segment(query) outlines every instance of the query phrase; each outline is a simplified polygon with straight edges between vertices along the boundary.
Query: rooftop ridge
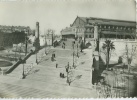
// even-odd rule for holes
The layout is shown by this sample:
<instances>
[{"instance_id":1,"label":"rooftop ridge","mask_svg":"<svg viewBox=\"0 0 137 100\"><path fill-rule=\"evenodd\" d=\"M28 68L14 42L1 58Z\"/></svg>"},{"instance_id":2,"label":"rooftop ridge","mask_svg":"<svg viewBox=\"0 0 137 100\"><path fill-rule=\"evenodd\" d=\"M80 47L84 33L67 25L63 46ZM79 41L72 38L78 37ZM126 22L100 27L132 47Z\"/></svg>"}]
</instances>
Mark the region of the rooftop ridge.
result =
<instances>
[{"instance_id":1,"label":"rooftop ridge","mask_svg":"<svg viewBox=\"0 0 137 100\"><path fill-rule=\"evenodd\" d=\"M78 17L83 19L84 18L86 19L84 20L89 19L90 20L94 19L101 20L114 21L125 22L136 23L136 21L123 20L117 19L111 19L107 18L109 19L105 18L94 17L79 17L78 15Z\"/></svg>"}]
</instances>

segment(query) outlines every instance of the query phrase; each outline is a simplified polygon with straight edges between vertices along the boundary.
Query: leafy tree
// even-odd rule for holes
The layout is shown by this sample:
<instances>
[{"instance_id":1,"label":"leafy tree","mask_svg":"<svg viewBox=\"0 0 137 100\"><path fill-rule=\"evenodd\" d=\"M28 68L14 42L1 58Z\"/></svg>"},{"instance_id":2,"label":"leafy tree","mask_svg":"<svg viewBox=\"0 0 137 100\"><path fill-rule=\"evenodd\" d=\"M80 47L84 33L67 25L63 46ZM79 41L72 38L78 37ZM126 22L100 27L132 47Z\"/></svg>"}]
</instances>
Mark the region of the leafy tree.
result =
<instances>
[{"instance_id":1,"label":"leafy tree","mask_svg":"<svg viewBox=\"0 0 137 100\"><path fill-rule=\"evenodd\" d=\"M105 43L103 43L102 49L106 52L104 52L106 55L106 66L108 70L108 68L111 55L111 51L115 49L115 46L111 40L106 40Z\"/></svg>"},{"instance_id":2,"label":"leafy tree","mask_svg":"<svg viewBox=\"0 0 137 100\"><path fill-rule=\"evenodd\" d=\"M133 44L131 48L130 49L126 43L125 51L122 56L125 60L126 58L126 61L128 66L128 70L130 73L130 70L131 64L134 59L136 59L137 52L136 51L136 46L134 45Z\"/></svg>"}]
</instances>

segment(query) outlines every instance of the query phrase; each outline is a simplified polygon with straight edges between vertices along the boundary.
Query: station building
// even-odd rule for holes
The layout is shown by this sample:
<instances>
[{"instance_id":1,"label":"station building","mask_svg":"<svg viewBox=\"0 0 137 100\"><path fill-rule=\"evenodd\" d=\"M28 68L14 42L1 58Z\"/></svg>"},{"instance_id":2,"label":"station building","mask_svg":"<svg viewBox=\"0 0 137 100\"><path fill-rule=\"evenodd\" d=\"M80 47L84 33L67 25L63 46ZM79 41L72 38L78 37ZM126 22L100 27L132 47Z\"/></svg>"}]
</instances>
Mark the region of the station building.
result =
<instances>
[{"instance_id":1,"label":"station building","mask_svg":"<svg viewBox=\"0 0 137 100\"><path fill-rule=\"evenodd\" d=\"M93 38L93 40L98 38L98 37L102 39L108 38L113 39L130 39L135 40L137 36L136 33L136 22L132 21L119 20L107 19L100 18L86 17L79 17L77 16L73 23L69 26L71 27L66 27L66 28L61 30L62 39L63 38L77 38L88 39L92 40Z\"/></svg>"}]
</instances>

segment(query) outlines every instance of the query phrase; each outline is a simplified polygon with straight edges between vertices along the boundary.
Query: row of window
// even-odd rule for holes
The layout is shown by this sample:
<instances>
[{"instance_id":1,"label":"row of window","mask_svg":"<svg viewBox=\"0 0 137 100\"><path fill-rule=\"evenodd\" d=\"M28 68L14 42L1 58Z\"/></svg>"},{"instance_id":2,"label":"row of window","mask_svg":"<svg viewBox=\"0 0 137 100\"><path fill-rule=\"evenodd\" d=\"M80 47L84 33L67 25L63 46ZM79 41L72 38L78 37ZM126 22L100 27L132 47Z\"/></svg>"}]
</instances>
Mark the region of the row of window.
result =
<instances>
[{"instance_id":1,"label":"row of window","mask_svg":"<svg viewBox=\"0 0 137 100\"><path fill-rule=\"evenodd\" d=\"M119 27L121 26L117 27L119 26L99 26L99 28L106 29L114 29L127 30L135 30L135 28L131 27L127 27L123 26Z\"/></svg>"},{"instance_id":2,"label":"row of window","mask_svg":"<svg viewBox=\"0 0 137 100\"><path fill-rule=\"evenodd\" d=\"M92 35L85 35L85 38L93 38L94 37L93 33Z\"/></svg>"}]
</instances>

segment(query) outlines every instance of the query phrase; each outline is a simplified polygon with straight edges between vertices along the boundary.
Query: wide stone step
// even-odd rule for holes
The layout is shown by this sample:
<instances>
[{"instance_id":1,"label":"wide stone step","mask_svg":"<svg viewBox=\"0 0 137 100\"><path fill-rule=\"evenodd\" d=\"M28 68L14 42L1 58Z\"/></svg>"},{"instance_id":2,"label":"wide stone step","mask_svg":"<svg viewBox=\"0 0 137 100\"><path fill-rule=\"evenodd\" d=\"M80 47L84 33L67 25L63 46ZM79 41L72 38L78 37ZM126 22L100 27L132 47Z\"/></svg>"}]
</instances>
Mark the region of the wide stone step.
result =
<instances>
[{"instance_id":1,"label":"wide stone step","mask_svg":"<svg viewBox=\"0 0 137 100\"><path fill-rule=\"evenodd\" d=\"M28 97L26 98L30 97L39 98L51 97L56 96L54 97L58 96L57 97L61 95L58 93L52 93L49 91L45 91L32 88L20 86L10 84L2 83L1 84L0 89L3 95L4 94L3 98L4 97L8 96L9 97L10 96L15 98L16 97Z\"/></svg>"}]
</instances>

